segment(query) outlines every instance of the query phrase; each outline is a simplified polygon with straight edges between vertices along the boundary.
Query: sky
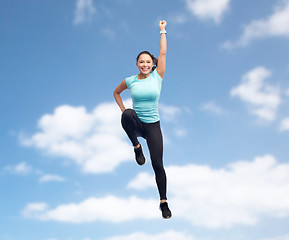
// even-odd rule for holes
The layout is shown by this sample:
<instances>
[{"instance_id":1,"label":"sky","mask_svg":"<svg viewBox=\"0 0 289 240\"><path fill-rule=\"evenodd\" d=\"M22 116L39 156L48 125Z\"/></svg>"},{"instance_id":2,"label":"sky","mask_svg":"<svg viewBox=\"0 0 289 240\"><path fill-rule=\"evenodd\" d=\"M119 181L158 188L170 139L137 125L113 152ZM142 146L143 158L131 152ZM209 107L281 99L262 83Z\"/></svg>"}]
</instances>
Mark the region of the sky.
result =
<instances>
[{"instance_id":1,"label":"sky","mask_svg":"<svg viewBox=\"0 0 289 240\"><path fill-rule=\"evenodd\" d=\"M289 153L288 149L289 135L289 0L176 0L172 1L158 0L69 0L0 0L0 7L0 173L0 240L239 240L289 240ZM113 90L124 78L137 74L136 57L142 50L148 50L158 57L160 40L158 22L164 18L167 22L167 64L159 106L161 125L164 138L164 161L168 182L168 200L173 216L168 220L162 219L159 209L159 198L145 140L140 139L148 161L143 167L136 164L132 147L120 124L121 112L113 98ZM130 93L126 91L121 95L127 108L131 106Z\"/></svg>"}]
</instances>

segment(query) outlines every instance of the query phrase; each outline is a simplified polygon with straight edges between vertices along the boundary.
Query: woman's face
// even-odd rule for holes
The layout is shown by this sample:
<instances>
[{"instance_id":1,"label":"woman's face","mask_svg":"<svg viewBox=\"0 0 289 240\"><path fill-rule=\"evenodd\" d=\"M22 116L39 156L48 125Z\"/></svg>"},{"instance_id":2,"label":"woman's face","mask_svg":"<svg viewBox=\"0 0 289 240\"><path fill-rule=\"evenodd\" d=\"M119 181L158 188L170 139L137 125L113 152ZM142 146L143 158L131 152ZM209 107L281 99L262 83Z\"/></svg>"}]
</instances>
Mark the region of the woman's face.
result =
<instances>
[{"instance_id":1,"label":"woman's face","mask_svg":"<svg viewBox=\"0 0 289 240\"><path fill-rule=\"evenodd\" d=\"M137 62L137 64L136 64L139 69L140 73L146 75L150 73L151 72L154 65L153 61L150 55L146 54L141 54Z\"/></svg>"}]
</instances>

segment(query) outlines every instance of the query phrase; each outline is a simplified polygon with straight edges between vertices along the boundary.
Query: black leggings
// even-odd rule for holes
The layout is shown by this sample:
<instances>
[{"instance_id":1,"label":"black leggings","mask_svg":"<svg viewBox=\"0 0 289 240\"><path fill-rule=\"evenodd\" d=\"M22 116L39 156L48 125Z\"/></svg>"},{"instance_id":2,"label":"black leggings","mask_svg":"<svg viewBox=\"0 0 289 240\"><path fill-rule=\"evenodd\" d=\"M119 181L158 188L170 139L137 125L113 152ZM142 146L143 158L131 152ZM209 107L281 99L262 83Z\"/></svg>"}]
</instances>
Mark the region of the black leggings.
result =
<instances>
[{"instance_id":1,"label":"black leggings","mask_svg":"<svg viewBox=\"0 0 289 240\"><path fill-rule=\"evenodd\" d=\"M137 146L139 143L137 137L143 137L146 141L149 149L152 165L155 173L155 177L160 197L161 200L166 200L166 175L163 164L163 140L162 133L160 127L160 121L153 123L147 123L141 122L136 113L133 109L126 109L122 114L121 122L123 128L127 134L133 145L133 146Z\"/></svg>"}]
</instances>

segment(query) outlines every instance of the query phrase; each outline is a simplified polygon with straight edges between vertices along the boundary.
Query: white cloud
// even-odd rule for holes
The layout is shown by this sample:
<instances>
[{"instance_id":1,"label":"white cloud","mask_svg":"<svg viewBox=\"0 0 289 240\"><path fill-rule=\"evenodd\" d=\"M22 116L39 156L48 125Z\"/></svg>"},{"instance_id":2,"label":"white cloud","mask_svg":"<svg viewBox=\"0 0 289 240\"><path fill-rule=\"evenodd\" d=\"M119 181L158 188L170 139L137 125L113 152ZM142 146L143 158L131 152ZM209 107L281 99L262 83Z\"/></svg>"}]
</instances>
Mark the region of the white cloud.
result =
<instances>
[{"instance_id":1,"label":"white cloud","mask_svg":"<svg viewBox=\"0 0 289 240\"><path fill-rule=\"evenodd\" d=\"M271 75L270 71L263 67L258 67L243 75L241 84L230 91L231 96L236 96L248 104L249 110L252 114L257 115L261 119L268 121L274 121L277 109L281 102L280 91L278 87L270 85L265 83L265 79Z\"/></svg>"},{"instance_id":2,"label":"white cloud","mask_svg":"<svg viewBox=\"0 0 289 240\"><path fill-rule=\"evenodd\" d=\"M195 15L202 20L212 20L217 23L221 22L222 18L225 13L229 8L229 6L230 0L186 0L187 7L190 12L194 15Z\"/></svg>"},{"instance_id":3,"label":"white cloud","mask_svg":"<svg viewBox=\"0 0 289 240\"><path fill-rule=\"evenodd\" d=\"M193 164L182 166L171 166L166 168L168 179L168 185L169 201L174 217L179 218L186 219L194 225L204 226L210 228L229 228L235 225L256 225L259 220L264 216L279 217L289 217L289 164L280 164L272 155L266 155L261 157L257 157L252 161L243 161L235 162L224 167L225 168L214 169L208 166L202 166ZM138 190L142 190L155 187L154 176L147 173L140 173L137 177L128 184L128 187Z\"/></svg>"},{"instance_id":4,"label":"white cloud","mask_svg":"<svg viewBox=\"0 0 289 240\"><path fill-rule=\"evenodd\" d=\"M25 162L20 162L20 163L14 166L7 166L3 169L6 171L14 174L26 175L31 173L32 171L32 167Z\"/></svg>"},{"instance_id":5,"label":"white cloud","mask_svg":"<svg viewBox=\"0 0 289 240\"><path fill-rule=\"evenodd\" d=\"M282 131L286 131L289 130L289 117L282 119L280 126L280 130Z\"/></svg>"},{"instance_id":6,"label":"white cloud","mask_svg":"<svg viewBox=\"0 0 289 240\"><path fill-rule=\"evenodd\" d=\"M168 231L161 233L152 235L144 233L137 232L129 235L123 236L119 236L103 239L106 240L165 240L194 240L195 238L184 233L173 231Z\"/></svg>"},{"instance_id":7,"label":"white cloud","mask_svg":"<svg viewBox=\"0 0 289 240\"><path fill-rule=\"evenodd\" d=\"M289 217L289 203L287 200L289 197L289 163L278 163L276 159L270 155L266 155L261 157L257 157L252 161L238 161L221 168L215 169L208 166L197 165L191 164L183 166L171 166L166 168L168 178L169 202L175 218L184 219L195 225L211 228L228 228L238 225L256 225L263 216L279 218ZM160 213L158 210L158 201L150 199L143 199L133 196L126 198L121 198L114 196L108 196L101 198L89 198L79 203L72 203L61 205L50 209L46 203L31 203L26 205L22 212L23 216L44 221L48 220L75 223L79 223L95 221L120 222L142 219L147 220L160 218ZM156 188L155 184L154 175L147 173L141 173L134 179L128 183L128 188L142 191L147 189Z\"/></svg>"},{"instance_id":8,"label":"white cloud","mask_svg":"<svg viewBox=\"0 0 289 240\"><path fill-rule=\"evenodd\" d=\"M39 180L41 182L49 182L53 181L62 182L66 180L62 177L57 175L48 174L44 174L46 175L41 176Z\"/></svg>"},{"instance_id":9,"label":"white cloud","mask_svg":"<svg viewBox=\"0 0 289 240\"><path fill-rule=\"evenodd\" d=\"M172 121L176 119L180 116L181 112L181 109L177 107L173 106L171 106L160 103L159 105L159 109L160 115L162 119L162 120L167 121Z\"/></svg>"},{"instance_id":10,"label":"white cloud","mask_svg":"<svg viewBox=\"0 0 289 240\"><path fill-rule=\"evenodd\" d=\"M289 235L283 235L285 236L280 236L271 238L261 239L264 240L289 240Z\"/></svg>"},{"instance_id":11,"label":"white cloud","mask_svg":"<svg viewBox=\"0 0 289 240\"><path fill-rule=\"evenodd\" d=\"M95 8L92 0L77 0L75 13L74 24L80 24L87 21L90 21L93 15L95 14L96 10Z\"/></svg>"},{"instance_id":12,"label":"white cloud","mask_svg":"<svg viewBox=\"0 0 289 240\"><path fill-rule=\"evenodd\" d=\"M42 171L35 169L31 166L29 165L25 162L20 162L20 163L14 166L6 166L4 169L4 171L14 174L22 175L35 174L41 175L40 179L39 177L39 182L43 182L56 181L60 182L66 180L60 176L56 175L48 174L43 174Z\"/></svg>"},{"instance_id":13,"label":"white cloud","mask_svg":"<svg viewBox=\"0 0 289 240\"><path fill-rule=\"evenodd\" d=\"M137 178L132 181L128 183L127 188L129 188L139 190L143 190L147 189L147 188L155 185L155 183L154 179L151 174L150 174L146 172L141 172L137 177Z\"/></svg>"},{"instance_id":14,"label":"white cloud","mask_svg":"<svg viewBox=\"0 0 289 240\"><path fill-rule=\"evenodd\" d=\"M85 107L76 107L65 105L57 107L52 114L46 114L41 117L38 122L39 131L31 136L20 135L20 140L23 145L29 147L33 147L42 151L52 156L65 158L71 160L72 162L81 166L83 171L87 173L99 173L110 172L117 168L121 163L134 160L134 156L131 144L125 132L121 126L121 112L115 102L99 104L93 111L88 112ZM162 120L171 121L178 118L181 110L177 107L161 104L160 109ZM185 136L187 131L178 128L174 133L178 136ZM131 107L131 100L125 100L124 103L127 107ZM165 139L167 144L169 140Z\"/></svg>"},{"instance_id":15,"label":"white cloud","mask_svg":"<svg viewBox=\"0 0 289 240\"><path fill-rule=\"evenodd\" d=\"M186 129L178 128L180 129L176 129L175 131L175 135L178 137L184 137L188 135L186 134L188 134Z\"/></svg>"},{"instance_id":16,"label":"white cloud","mask_svg":"<svg viewBox=\"0 0 289 240\"><path fill-rule=\"evenodd\" d=\"M245 27L241 37L235 42L228 41L223 44L223 47L227 48L231 48L239 46L245 46L249 44L252 40L268 37L289 37L289 0L282 0L275 8L274 12L271 15L264 19L255 20L246 26Z\"/></svg>"},{"instance_id":17,"label":"white cloud","mask_svg":"<svg viewBox=\"0 0 289 240\"><path fill-rule=\"evenodd\" d=\"M48 205L46 203L40 202L38 203L31 203L26 205L25 209L23 209L22 214L24 217L37 218L41 218L41 213L47 209Z\"/></svg>"},{"instance_id":18,"label":"white cloud","mask_svg":"<svg viewBox=\"0 0 289 240\"><path fill-rule=\"evenodd\" d=\"M188 18L188 16L186 14L182 13L183 14L178 14L172 15L168 17L168 22L173 25L177 25L182 24L186 22L187 22ZM159 23L160 18L158 18L156 22Z\"/></svg>"},{"instance_id":19,"label":"white cloud","mask_svg":"<svg viewBox=\"0 0 289 240\"><path fill-rule=\"evenodd\" d=\"M217 105L214 101L210 101L210 102L205 103L201 105L201 110L212 112L217 114L221 114L225 111L222 108Z\"/></svg>"},{"instance_id":20,"label":"white cloud","mask_svg":"<svg viewBox=\"0 0 289 240\"><path fill-rule=\"evenodd\" d=\"M20 140L23 145L37 148L53 156L66 158L81 166L83 171L89 173L97 173L113 171L119 164L129 161L133 159L133 153L132 148L120 123L120 119L121 113L116 103L102 103L95 108L92 112L88 112L84 107L76 107L65 105L57 107L53 114L46 114L39 119L38 124L39 131L30 137L20 136ZM125 101L126 106L131 104L127 101Z\"/></svg>"},{"instance_id":21,"label":"white cloud","mask_svg":"<svg viewBox=\"0 0 289 240\"><path fill-rule=\"evenodd\" d=\"M151 219L160 218L160 213L158 209L158 201L149 199L142 199L132 196L128 198L120 198L113 196L109 196L102 198L89 198L78 204L72 203L58 206L58 207L49 210L47 204L43 203L31 203L26 206L22 212L23 216L40 220L45 221L51 220L63 222L79 223L96 221L96 220L112 222L116 223L138 219Z\"/></svg>"},{"instance_id":22,"label":"white cloud","mask_svg":"<svg viewBox=\"0 0 289 240\"><path fill-rule=\"evenodd\" d=\"M115 38L116 34L115 31L110 28L104 28L103 30L102 28L102 33L106 36L111 39Z\"/></svg>"},{"instance_id":23,"label":"white cloud","mask_svg":"<svg viewBox=\"0 0 289 240\"><path fill-rule=\"evenodd\" d=\"M181 126L180 122L178 121L184 117L182 116L184 112L190 114L190 112L184 107L182 108L170 105L166 105L162 103L159 104L159 109L161 121L170 122L177 122L177 127L174 127L170 126L170 130L173 130L173 134L174 134L178 137L185 137L187 134L187 130L179 126ZM166 144L170 144L171 142L167 135L166 134L165 130L163 134L164 138L164 143Z\"/></svg>"}]
</instances>

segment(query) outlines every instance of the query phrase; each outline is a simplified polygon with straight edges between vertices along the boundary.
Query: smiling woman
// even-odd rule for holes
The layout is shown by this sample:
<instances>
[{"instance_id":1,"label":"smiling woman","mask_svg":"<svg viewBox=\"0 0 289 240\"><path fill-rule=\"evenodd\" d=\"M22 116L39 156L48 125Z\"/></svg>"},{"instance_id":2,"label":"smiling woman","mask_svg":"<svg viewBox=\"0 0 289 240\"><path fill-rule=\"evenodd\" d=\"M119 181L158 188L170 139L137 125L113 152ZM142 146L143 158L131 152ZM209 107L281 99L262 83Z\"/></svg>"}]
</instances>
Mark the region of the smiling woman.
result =
<instances>
[{"instance_id":1,"label":"smiling woman","mask_svg":"<svg viewBox=\"0 0 289 240\"><path fill-rule=\"evenodd\" d=\"M158 61L150 52L146 51L142 51L137 57L137 63L136 65L138 66L140 73L141 73L145 75L149 73L148 71L154 71L156 69ZM153 63L153 67L152 65Z\"/></svg>"},{"instance_id":2,"label":"smiling woman","mask_svg":"<svg viewBox=\"0 0 289 240\"><path fill-rule=\"evenodd\" d=\"M140 144L137 138L142 137L146 139L149 150L153 168L155 173L156 181L160 197L160 210L161 208L163 218L171 218L171 212L168 207L166 193L166 183L167 185L166 175L163 164L163 141L158 110L158 103L161 90L161 86L165 71L166 63L167 42L166 37L166 32L165 28L167 24L166 21L160 21L159 25L160 29L160 49L159 58L157 59L150 53L146 51L141 52L137 57L137 61L136 65L139 70L139 74L127 78L120 83L114 91L114 96L116 101L122 112L122 117L121 122L123 127L134 147L135 157L138 164L143 165L146 161ZM130 90L133 105L133 109L126 109L120 95L126 89Z\"/></svg>"}]
</instances>

